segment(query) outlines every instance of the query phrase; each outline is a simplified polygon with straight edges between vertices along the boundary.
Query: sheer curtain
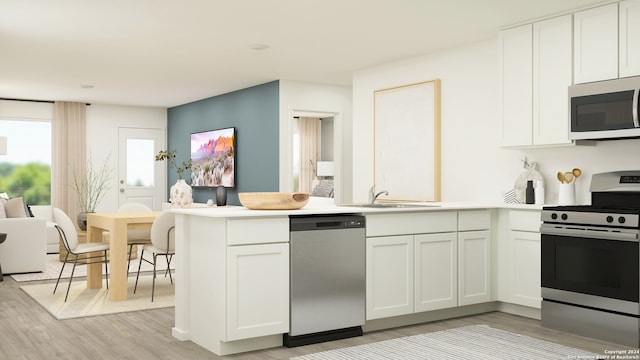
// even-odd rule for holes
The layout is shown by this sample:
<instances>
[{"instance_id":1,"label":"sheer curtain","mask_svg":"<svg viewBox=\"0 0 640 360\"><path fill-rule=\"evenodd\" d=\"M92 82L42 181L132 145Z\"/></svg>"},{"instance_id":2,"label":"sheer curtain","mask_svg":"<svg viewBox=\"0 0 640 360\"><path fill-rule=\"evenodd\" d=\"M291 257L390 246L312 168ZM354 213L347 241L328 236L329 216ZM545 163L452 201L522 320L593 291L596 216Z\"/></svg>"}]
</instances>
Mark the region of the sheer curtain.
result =
<instances>
[{"instance_id":1,"label":"sheer curtain","mask_svg":"<svg viewBox=\"0 0 640 360\"><path fill-rule=\"evenodd\" d=\"M52 194L52 206L57 207L73 218L81 211L78 197L73 188L74 173L85 175L86 169L86 103L62 102L55 101L54 106L54 116L52 124L52 182L51 186Z\"/></svg>"},{"instance_id":2,"label":"sheer curtain","mask_svg":"<svg viewBox=\"0 0 640 360\"><path fill-rule=\"evenodd\" d=\"M321 123L319 118L301 117L299 119L300 143L300 192L312 192L312 183L315 178L315 169L318 157L318 139L320 132L320 127Z\"/></svg>"}]
</instances>

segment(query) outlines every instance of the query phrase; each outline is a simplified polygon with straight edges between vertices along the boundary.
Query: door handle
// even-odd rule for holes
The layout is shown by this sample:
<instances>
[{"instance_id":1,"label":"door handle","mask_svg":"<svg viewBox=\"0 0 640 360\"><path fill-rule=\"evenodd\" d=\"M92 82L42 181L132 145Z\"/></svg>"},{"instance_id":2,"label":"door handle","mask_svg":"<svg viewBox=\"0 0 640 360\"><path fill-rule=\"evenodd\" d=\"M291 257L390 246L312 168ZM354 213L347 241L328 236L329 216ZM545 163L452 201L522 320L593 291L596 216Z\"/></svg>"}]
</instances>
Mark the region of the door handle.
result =
<instances>
[{"instance_id":1,"label":"door handle","mask_svg":"<svg viewBox=\"0 0 640 360\"><path fill-rule=\"evenodd\" d=\"M634 125L637 129L638 128L640 127L640 123L638 117L638 105L640 89L635 89L633 98L632 107L632 112Z\"/></svg>"},{"instance_id":2,"label":"door handle","mask_svg":"<svg viewBox=\"0 0 640 360\"><path fill-rule=\"evenodd\" d=\"M120 189L120 193L124 193L125 190L122 188Z\"/></svg>"}]
</instances>

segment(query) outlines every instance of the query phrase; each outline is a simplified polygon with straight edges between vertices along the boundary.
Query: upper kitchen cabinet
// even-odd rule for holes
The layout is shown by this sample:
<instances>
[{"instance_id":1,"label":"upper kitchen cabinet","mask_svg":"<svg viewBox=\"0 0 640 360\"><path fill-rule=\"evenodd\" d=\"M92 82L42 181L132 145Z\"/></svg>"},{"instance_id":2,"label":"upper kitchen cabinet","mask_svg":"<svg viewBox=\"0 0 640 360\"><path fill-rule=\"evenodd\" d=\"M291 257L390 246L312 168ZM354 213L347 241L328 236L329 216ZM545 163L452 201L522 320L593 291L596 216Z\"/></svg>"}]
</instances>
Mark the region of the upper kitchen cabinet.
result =
<instances>
[{"instance_id":1,"label":"upper kitchen cabinet","mask_svg":"<svg viewBox=\"0 0 640 360\"><path fill-rule=\"evenodd\" d=\"M574 13L574 83L583 83L618 78L618 3L611 4Z\"/></svg>"},{"instance_id":2,"label":"upper kitchen cabinet","mask_svg":"<svg viewBox=\"0 0 640 360\"><path fill-rule=\"evenodd\" d=\"M568 136L569 132L568 88L572 83L572 15L566 15L533 24L533 145L551 145L571 143Z\"/></svg>"},{"instance_id":3,"label":"upper kitchen cabinet","mask_svg":"<svg viewBox=\"0 0 640 360\"><path fill-rule=\"evenodd\" d=\"M624 77L640 75L640 0L627 0L619 3L619 35L620 39L619 60L619 76Z\"/></svg>"},{"instance_id":4,"label":"upper kitchen cabinet","mask_svg":"<svg viewBox=\"0 0 640 360\"><path fill-rule=\"evenodd\" d=\"M532 50L532 26L530 24L499 32L499 57L501 73L499 84L501 105L500 109L502 117L502 146L519 146L532 144Z\"/></svg>"},{"instance_id":5,"label":"upper kitchen cabinet","mask_svg":"<svg viewBox=\"0 0 640 360\"><path fill-rule=\"evenodd\" d=\"M524 147L544 145L558 145L571 143L568 137L568 124L567 89L572 83L572 15L567 15L502 31L499 35L500 67L501 71L500 90L502 125L502 147Z\"/></svg>"}]
</instances>

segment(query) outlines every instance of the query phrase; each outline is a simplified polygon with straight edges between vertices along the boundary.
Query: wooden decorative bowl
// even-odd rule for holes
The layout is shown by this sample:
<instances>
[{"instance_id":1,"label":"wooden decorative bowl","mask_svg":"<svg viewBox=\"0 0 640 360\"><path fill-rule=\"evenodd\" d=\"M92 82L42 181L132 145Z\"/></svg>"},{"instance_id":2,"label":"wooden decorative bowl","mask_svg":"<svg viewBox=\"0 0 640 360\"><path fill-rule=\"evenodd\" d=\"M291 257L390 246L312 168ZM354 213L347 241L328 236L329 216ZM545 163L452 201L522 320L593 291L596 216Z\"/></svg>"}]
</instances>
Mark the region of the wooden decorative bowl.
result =
<instances>
[{"instance_id":1,"label":"wooden decorative bowl","mask_svg":"<svg viewBox=\"0 0 640 360\"><path fill-rule=\"evenodd\" d=\"M246 208L257 210L286 210L299 209L305 206L309 199L310 194L301 192L240 192L238 195L240 202Z\"/></svg>"}]
</instances>

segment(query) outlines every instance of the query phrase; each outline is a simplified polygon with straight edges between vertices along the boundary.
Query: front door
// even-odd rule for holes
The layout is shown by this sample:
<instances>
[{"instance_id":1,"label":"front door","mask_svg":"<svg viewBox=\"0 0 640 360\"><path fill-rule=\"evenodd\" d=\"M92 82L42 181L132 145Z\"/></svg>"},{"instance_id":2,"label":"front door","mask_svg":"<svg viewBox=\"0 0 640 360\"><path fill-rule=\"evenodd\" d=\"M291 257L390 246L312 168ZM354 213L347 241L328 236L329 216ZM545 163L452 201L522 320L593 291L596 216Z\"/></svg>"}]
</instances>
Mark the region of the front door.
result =
<instances>
[{"instance_id":1,"label":"front door","mask_svg":"<svg viewBox=\"0 0 640 360\"><path fill-rule=\"evenodd\" d=\"M157 211L161 210L162 204L164 184L163 175L164 166L156 166L155 159L155 154L159 152L164 145L163 129L129 128L119 128L119 167L118 172L119 202L118 206L128 203L142 203Z\"/></svg>"}]
</instances>

